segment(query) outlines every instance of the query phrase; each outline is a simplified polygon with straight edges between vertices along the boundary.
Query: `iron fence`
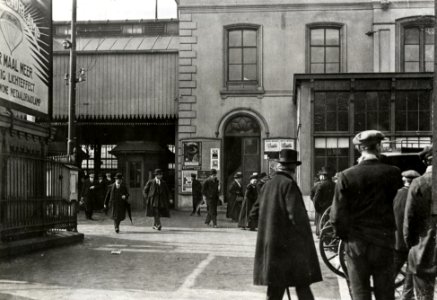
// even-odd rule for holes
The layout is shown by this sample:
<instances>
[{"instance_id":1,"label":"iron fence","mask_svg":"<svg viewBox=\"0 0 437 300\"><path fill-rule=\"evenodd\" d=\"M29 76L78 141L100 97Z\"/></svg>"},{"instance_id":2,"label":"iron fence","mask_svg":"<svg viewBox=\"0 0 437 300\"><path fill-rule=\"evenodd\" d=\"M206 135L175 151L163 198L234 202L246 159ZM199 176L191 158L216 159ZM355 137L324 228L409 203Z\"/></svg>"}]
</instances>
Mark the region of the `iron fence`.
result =
<instances>
[{"instance_id":1,"label":"iron fence","mask_svg":"<svg viewBox=\"0 0 437 300\"><path fill-rule=\"evenodd\" d=\"M19 155L11 153L7 154L0 154L0 177L1 181L0 188L0 239L5 240L18 239L51 231L68 230L77 230L77 205L75 201L71 202L66 199L64 180L68 180L68 169L62 162L49 159Z\"/></svg>"}]
</instances>

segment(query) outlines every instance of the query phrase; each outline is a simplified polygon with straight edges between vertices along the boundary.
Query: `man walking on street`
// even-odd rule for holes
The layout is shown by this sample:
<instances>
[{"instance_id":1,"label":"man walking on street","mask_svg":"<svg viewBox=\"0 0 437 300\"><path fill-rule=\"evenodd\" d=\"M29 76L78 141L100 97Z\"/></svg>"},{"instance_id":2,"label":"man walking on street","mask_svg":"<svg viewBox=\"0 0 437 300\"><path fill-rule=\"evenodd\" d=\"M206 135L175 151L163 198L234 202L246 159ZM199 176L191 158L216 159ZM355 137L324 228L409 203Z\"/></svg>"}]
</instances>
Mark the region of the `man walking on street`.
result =
<instances>
[{"instance_id":1,"label":"man walking on street","mask_svg":"<svg viewBox=\"0 0 437 300\"><path fill-rule=\"evenodd\" d=\"M192 173L191 175L192 181L192 192L193 210L190 216L193 216L196 212L198 216L202 215L200 213L200 205L202 201L202 186L200 182L196 178L196 174Z\"/></svg>"},{"instance_id":2,"label":"man walking on street","mask_svg":"<svg viewBox=\"0 0 437 300\"><path fill-rule=\"evenodd\" d=\"M267 285L267 300L282 300L285 291L290 286L295 286L298 299L303 300L314 300L310 284L321 281L322 277L309 220L300 189L294 179L296 168L302 163L297 160L297 151L289 149L280 151L278 168L272 179L265 184L259 197L260 209L254 268L254 285Z\"/></svg>"},{"instance_id":3,"label":"man walking on street","mask_svg":"<svg viewBox=\"0 0 437 300\"><path fill-rule=\"evenodd\" d=\"M395 223L393 209L393 201L398 189L402 186L401 173L399 168L380 162L381 142L385 137L380 131L369 130L359 133L354 137L353 142L361 154L357 165L340 172L336 185L334 199L331 210L330 218L336 233L345 243L346 257L351 294L354 300L371 300L370 276L373 278L373 289L376 300L394 300L394 261Z\"/></svg>"},{"instance_id":4,"label":"man walking on street","mask_svg":"<svg viewBox=\"0 0 437 300\"><path fill-rule=\"evenodd\" d=\"M144 188L143 195L145 199L146 203L146 217L154 217L154 224L152 228L159 231L162 229L160 217L170 217L169 206L169 197L170 195L168 187L166 183L162 178L163 177L163 173L161 169L156 169L154 172L155 178L148 181Z\"/></svg>"},{"instance_id":5,"label":"man walking on street","mask_svg":"<svg viewBox=\"0 0 437 300\"><path fill-rule=\"evenodd\" d=\"M215 169L211 169L210 175L205 181L203 185L202 193L207 204L207 216L205 222L208 226L212 220L213 223L213 227L217 229L217 207L219 199L219 181L216 176L217 176L217 172Z\"/></svg>"},{"instance_id":6,"label":"man walking on street","mask_svg":"<svg viewBox=\"0 0 437 300\"><path fill-rule=\"evenodd\" d=\"M105 199L104 209L112 208L112 213L111 215L114 221L114 228L116 233L119 233L120 222L124 220L126 216L126 211L128 203L128 199L129 195L127 188L122 182L122 174L117 172L115 182L108 187L108 192Z\"/></svg>"},{"instance_id":7,"label":"man walking on street","mask_svg":"<svg viewBox=\"0 0 437 300\"><path fill-rule=\"evenodd\" d=\"M85 211L86 219L92 220L92 217L95 204L97 201L97 195L98 191L97 187L98 185L95 179L95 174L92 172L90 172L89 177L84 183L82 187L81 200L85 205Z\"/></svg>"},{"instance_id":8,"label":"man walking on street","mask_svg":"<svg viewBox=\"0 0 437 300\"><path fill-rule=\"evenodd\" d=\"M434 289L436 273L435 256L435 233L436 222L435 218L432 214L432 162L433 150L432 146L427 146L420 154L420 156L427 166L425 174L413 180L408 191L407 198L404 221L404 236L407 247L411 247L408 257L408 271L412 273L414 288L418 300L432 300L434 297Z\"/></svg>"}]
</instances>

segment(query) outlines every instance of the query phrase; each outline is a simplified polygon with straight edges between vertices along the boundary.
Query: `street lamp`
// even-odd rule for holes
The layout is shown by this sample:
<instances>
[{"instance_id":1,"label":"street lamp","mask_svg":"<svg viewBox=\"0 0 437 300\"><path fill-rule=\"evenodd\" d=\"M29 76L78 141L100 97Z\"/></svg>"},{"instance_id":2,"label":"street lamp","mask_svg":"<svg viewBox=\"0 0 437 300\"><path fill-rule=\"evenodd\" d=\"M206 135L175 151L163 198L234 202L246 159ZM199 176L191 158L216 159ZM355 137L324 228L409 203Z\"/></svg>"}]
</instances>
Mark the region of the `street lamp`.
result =
<instances>
[{"instance_id":1,"label":"street lamp","mask_svg":"<svg viewBox=\"0 0 437 300\"><path fill-rule=\"evenodd\" d=\"M70 162L75 163L77 162L73 154L76 142L75 117L76 76L69 76L69 99L68 106L69 104L68 125L67 154ZM76 0L72 0L72 9L71 32L71 41L64 40L63 44L64 48L70 50L69 74L76 74L76 9L77 7Z\"/></svg>"}]
</instances>

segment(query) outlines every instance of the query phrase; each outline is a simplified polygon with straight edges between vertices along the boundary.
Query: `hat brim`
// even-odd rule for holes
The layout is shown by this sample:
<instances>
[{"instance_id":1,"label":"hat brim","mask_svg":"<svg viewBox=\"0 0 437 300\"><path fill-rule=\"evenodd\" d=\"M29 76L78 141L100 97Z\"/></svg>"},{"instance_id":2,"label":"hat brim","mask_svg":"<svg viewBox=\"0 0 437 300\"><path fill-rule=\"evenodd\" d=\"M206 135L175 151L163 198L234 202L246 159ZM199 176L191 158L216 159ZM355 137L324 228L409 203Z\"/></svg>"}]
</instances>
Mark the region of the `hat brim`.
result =
<instances>
[{"instance_id":1,"label":"hat brim","mask_svg":"<svg viewBox=\"0 0 437 300\"><path fill-rule=\"evenodd\" d=\"M298 166L302 164L301 161L291 161L279 160L276 162L283 164L294 164Z\"/></svg>"}]
</instances>

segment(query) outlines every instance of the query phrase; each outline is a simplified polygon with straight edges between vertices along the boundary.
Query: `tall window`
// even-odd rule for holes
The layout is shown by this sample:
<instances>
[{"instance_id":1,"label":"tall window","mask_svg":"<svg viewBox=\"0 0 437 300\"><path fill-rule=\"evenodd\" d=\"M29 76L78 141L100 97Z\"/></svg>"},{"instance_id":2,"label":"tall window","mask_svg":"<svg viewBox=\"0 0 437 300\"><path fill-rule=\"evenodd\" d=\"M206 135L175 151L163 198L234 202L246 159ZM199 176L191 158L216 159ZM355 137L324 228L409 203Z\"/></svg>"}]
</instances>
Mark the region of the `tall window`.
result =
<instances>
[{"instance_id":1,"label":"tall window","mask_svg":"<svg viewBox=\"0 0 437 300\"><path fill-rule=\"evenodd\" d=\"M310 37L309 38L309 69L310 73L337 73L341 71L341 47L340 28L326 27L317 27L313 28L310 28L309 33Z\"/></svg>"},{"instance_id":2,"label":"tall window","mask_svg":"<svg viewBox=\"0 0 437 300\"><path fill-rule=\"evenodd\" d=\"M390 92L381 92L370 91L366 92L355 92L355 118L354 123L355 131L362 131L370 128L378 130L386 131L390 129Z\"/></svg>"},{"instance_id":3,"label":"tall window","mask_svg":"<svg viewBox=\"0 0 437 300\"><path fill-rule=\"evenodd\" d=\"M404 72L432 72L434 69L434 32L433 17L420 17L409 21L402 25L402 34L401 38L402 44L402 54L401 67Z\"/></svg>"},{"instance_id":4,"label":"tall window","mask_svg":"<svg viewBox=\"0 0 437 300\"><path fill-rule=\"evenodd\" d=\"M398 91L396 97L396 112L395 116L396 122L396 131L427 131L431 130L431 103L430 92L426 91Z\"/></svg>"},{"instance_id":5,"label":"tall window","mask_svg":"<svg viewBox=\"0 0 437 300\"><path fill-rule=\"evenodd\" d=\"M259 73L260 67L259 63L260 53L260 49L258 45L259 36L259 26L251 25L243 25L239 26L226 28L226 73L226 85L228 90L256 89L260 84L260 77Z\"/></svg>"},{"instance_id":6,"label":"tall window","mask_svg":"<svg viewBox=\"0 0 437 300\"><path fill-rule=\"evenodd\" d=\"M314 107L314 121L315 131L347 131L349 124L348 118L349 102L349 93L335 92L316 92L314 96L315 96Z\"/></svg>"},{"instance_id":7,"label":"tall window","mask_svg":"<svg viewBox=\"0 0 437 300\"><path fill-rule=\"evenodd\" d=\"M320 170L324 166L329 166L337 171L343 170L349 167L349 137L329 137L327 138L323 137L315 138L315 159L314 170L316 171Z\"/></svg>"}]
</instances>

